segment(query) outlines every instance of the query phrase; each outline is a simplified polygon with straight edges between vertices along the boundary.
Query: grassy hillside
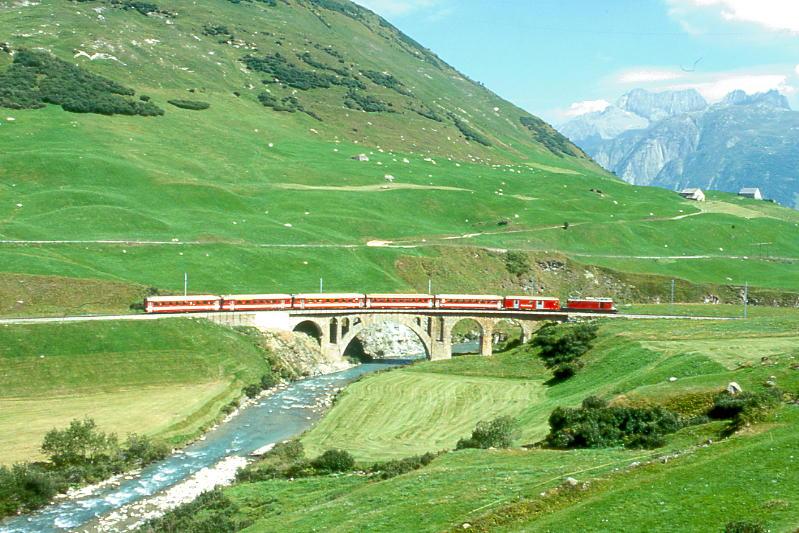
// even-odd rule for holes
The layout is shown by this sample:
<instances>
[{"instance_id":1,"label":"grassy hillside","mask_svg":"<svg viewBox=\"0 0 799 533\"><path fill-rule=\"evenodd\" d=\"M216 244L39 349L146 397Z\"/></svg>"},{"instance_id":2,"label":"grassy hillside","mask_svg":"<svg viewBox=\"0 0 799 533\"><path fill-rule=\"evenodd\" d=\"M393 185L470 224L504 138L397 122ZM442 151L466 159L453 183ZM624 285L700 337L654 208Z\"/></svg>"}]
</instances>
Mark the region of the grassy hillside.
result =
<instances>
[{"instance_id":1,"label":"grassy hillside","mask_svg":"<svg viewBox=\"0 0 799 533\"><path fill-rule=\"evenodd\" d=\"M723 194L701 206L659 189L629 186L608 175L541 122L462 75L373 14L343 0L289 0L254 2L158 0L156 12L124 2L86 0L78 2L0 6L0 27L7 30L9 50L50 51L68 64L113 82L78 76L66 66L45 78L76 85L73 93L48 97L61 105L41 104L47 83L24 89L42 108L4 110L0 127L0 269L6 273L91 279L178 291L187 270L194 291L313 290L322 276L331 290L395 290L416 288L396 265L407 258L438 258L442 249L480 247L561 252L579 261L626 273L659 274L692 282L756 286L799 291L795 275L799 250L796 212ZM125 113L143 96L164 114L159 116L67 112L74 106ZM19 56L0 51L0 72L10 81ZM184 109L167 102L179 100L208 103L205 110ZM26 107L9 96L0 94L0 105ZM359 153L368 154L368 163L351 159Z\"/></svg>"},{"instance_id":2,"label":"grassy hillside","mask_svg":"<svg viewBox=\"0 0 799 533\"><path fill-rule=\"evenodd\" d=\"M156 435L178 442L194 435L216 417L221 407L240 394L243 385L257 381L269 367L264 355L253 343L234 331L202 321L171 320L167 321L73 323L0 327L0 447L4 450L0 462L5 464L38 458L42 437L53 427L64 427L74 418L93 417L101 429L124 436L129 433Z\"/></svg>"},{"instance_id":3,"label":"grassy hillside","mask_svg":"<svg viewBox=\"0 0 799 533\"><path fill-rule=\"evenodd\" d=\"M481 531L555 530L696 531L721 530L731 520L753 520L777 532L795 528L797 512L792 503L799 494L799 480L792 475L799 417L795 404L786 404L769 420L725 439L721 435L726 423L716 422L686 428L669 437L666 447L651 451L616 449L560 451L542 449L466 450L445 454L423 469L382 481L358 475L326 476L289 481L277 480L238 484L225 492L239 506L238 517L252 522L248 531L267 531L289 525L296 531L369 529L438 531L461 529L464 522ZM704 408L714 393L735 380L747 391L763 390L765 381L773 378L783 390L795 393L799 388L796 360L797 313L767 314L745 321L714 322L676 321L608 322L602 325L598 342L585 358L586 366L574 378L558 384L543 384L550 376L527 348L489 358L465 356L442 362L426 363L367 377L347 389L323 421L302 438L310 456L324 448L344 447L365 463L449 447L480 420L513 413L522 424L518 444L537 442L548 432L547 417L556 406L573 406L592 393L625 404L661 404L690 416ZM559 489L566 477L575 477L583 488ZM495 387L491 396L474 392L474 387Z\"/></svg>"}]
</instances>

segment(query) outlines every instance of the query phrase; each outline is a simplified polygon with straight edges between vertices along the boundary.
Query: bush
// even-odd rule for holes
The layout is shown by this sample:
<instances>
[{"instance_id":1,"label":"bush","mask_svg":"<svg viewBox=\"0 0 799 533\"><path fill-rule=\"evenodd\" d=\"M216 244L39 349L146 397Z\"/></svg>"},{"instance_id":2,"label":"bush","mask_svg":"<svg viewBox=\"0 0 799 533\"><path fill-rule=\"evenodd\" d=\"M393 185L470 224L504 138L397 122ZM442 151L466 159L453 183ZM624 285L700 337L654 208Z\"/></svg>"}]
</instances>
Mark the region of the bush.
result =
<instances>
[{"instance_id":1,"label":"bush","mask_svg":"<svg viewBox=\"0 0 799 533\"><path fill-rule=\"evenodd\" d=\"M413 471L428 465L437 455L429 452L422 455L409 457L397 460L393 460L382 463L375 463L368 471L378 474L379 479L387 479Z\"/></svg>"},{"instance_id":2,"label":"bush","mask_svg":"<svg viewBox=\"0 0 799 533\"><path fill-rule=\"evenodd\" d=\"M509 448L512 444L516 426L516 420L508 416L503 416L490 421L482 421L477 425L470 438L459 440L455 449L476 448L482 449L493 448Z\"/></svg>"},{"instance_id":3,"label":"bush","mask_svg":"<svg viewBox=\"0 0 799 533\"><path fill-rule=\"evenodd\" d=\"M554 368L553 376L556 380L561 381L567 380L572 377L576 374L578 369L578 365L574 363L563 363Z\"/></svg>"},{"instance_id":4,"label":"bush","mask_svg":"<svg viewBox=\"0 0 799 533\"><path fill-rule=\"evenodd\" d=\"M0 518L21 512L32 511L47 504L61 489L58 485L53 476L45 472L41 468L28 464L17 464L10 467L0 466Z\"/></svg>"},{"instance_id":5,"label":"bush","mask_svg":"<svg viewBox=\"0 0 799 533\"><path fill-rule=\"evenodd\" d=\"M391 89L398 93L409 97L411 94L397 78L390 74L385 74L378 71L368 70L364 70L360 72L376 84Z\"/></svg>"},{"instance_id":6,"label":"bush","mask_svg":"<svg viewBox=\"0 0 799 533\"><path fill-rule=\"evenodd\" d=\"M724 530L725 533L765 533L769 530L759 523L748 521L734 521L726 524Z\"/></svg>"},{"instance_id":7,"label":"bush","mask_svg":"<svg viewBox=\"0 0 799 533\"><path fill-rule=\"evenodd\" d=\"M49 53L22 49L15 53L12 65L0 75L0 106L15 109L30 109L41 108L48 104L60 105L66 111L82 113L94 113L110 115L116 114L150 116L162 115L164 111L150 102L126 98L134 95L134 91L111 80L91 73L79 67L61 60Z\"/></svg>"},{"instance_id":8,"label":"bush","mask_svg":"<svg viewBox=\"0 0 799 533\"><path fill-rule=\"evenodd\" d=\"M467 140L473 141L485 146L491 146L492 144L487 138L467 125L465 122L458 118L453 116L454 123L456 127Z\"/></svg>"},{"instance_id":9,"label":"bush","mask_svg":"<svg viewBox=\"0 0 799 533\"><path fill-rule=\"evenodd\" d=\"M150 438L144 435L130 434L125 442L122 454L126 465L140 467L165 458L170 454L170 447L165 443L161 441L154 441Z\"/></svg>"},{"instance_id":10,"label":"bush","mask_svg":"<svg viewBox=\"0 0 799 533\"><path fill-rule=\"evenodd\" d=\"M519 276L526 274L532 269L527 256L524 252L514 251L508 251L505 256L505 265L509 273Z\"/></svg>"},{"instance_id":11,"label":"bush","mask_svg":"<svg viewBox=\"0 0 799 533\"><path fill-rule=\"evenodd\" d=\"M765 419L782 401L782 391L775 388L757 392L750 392L746 391L733 395L724 390L715 397L713 406L708 414L712 419L730 419L732 423L732 429L736 430L742 427Z\"/></svg>"},{"instance_id":12,"label":"bush","mask_svg":"<svg viewBox=\"0 0 799 533\"><path fill-rule=\"evenodd\" d=\"M174 100L168 100L168 103L172 105L183 109L192 110L204 110L210 108L210 103L205 102L201 101L185 100L180 100L176 99Z\"/></svg>"},{"instance_id":13,"label":"bush","mask_svg":"<svg viewBox=\"0 0 799 533\"><path fill-rule=\"evenodd\" d=\"M661 407L609 407L604 400L594 397L587 397L578 409L556 408L549 417L550 432L543 442L549 447L561 449L582 448L597 448L623 446L629 448L653 448L661 446L665 443L664 436L678 430L682 425L675 414Z\"/></svg>"},{"instance_id":14,"label":"bush","mask_svg":"<svg viewBox=\"0 0 799 533\"><path fill-rule=\"evenodd\" d=\"M362 94L356 91L349 91L345 97L344 104L351 109L362 110L369 113L384 112L393 113L392 105L372 96Z\"/></svg>"},{"instance_id":15,"label":"bush","mask_svg":"<svg viewBox=\"0 0 799 533\"><path fill-rule=\"evenodd\" d=\"M204 533L231 533L245 528L251 523L237 518L239 507L225 495L221 489L217 488L202 494L193 501L169 511L161 517L147 522L138 530L149 533L177 533L181 532Z\"/></svg>"},{"instance_id":16,"label":"bush","mask_svg":"<svg viewBox=\"0 0 799 533\"><path fill-rule=\"evenodd\" d=\"M558 157L563 157L564 155L580 157L586 158L585 153L570 142L566 137L561 134L550 125L537 117L529 116L521 116L520 123L532 132L534 140L542 145Z\"/></svg>"},{"instance_id":17,"label":"bush","mask_svg":"<svg viewBox=\"0 0 799 533\"><path fill-rule=\"evenodd\" d=\"M352 455L348 452L344 450L334 449L324 451L324 453L310 462L311 466L316 470L323 473L328 472L342 472L351 471L355 465L355 461Z\"/></svg>"},{"instance_id":18,"label":"bush","mask_svg":"<svg viewBox=\"0 0 799 533\"><path fill-rule=\"evenodd\" d=\"M558 368L571 363L572 376L579 366L575 362L591 348L597 335L598 327L595 322L585 322L577 324L558 324L550 322L540 328L530 343L540 349L540 356L547 368ZM564 375L569 372L565 366L562 371Z\"/></svg>"}]
</instances>

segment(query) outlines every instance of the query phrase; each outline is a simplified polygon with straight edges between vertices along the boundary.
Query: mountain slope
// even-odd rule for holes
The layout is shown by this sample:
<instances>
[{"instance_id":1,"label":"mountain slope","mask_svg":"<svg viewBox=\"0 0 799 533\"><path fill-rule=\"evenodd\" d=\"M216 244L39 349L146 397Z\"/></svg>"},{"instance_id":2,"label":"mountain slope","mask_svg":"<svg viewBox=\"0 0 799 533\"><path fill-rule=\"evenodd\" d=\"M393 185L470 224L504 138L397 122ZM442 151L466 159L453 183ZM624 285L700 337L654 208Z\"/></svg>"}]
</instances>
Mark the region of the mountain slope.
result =
<instances>
[{"instance_id":1,"label":"mountain slope","mask_svg":"<svg viewBox=\"0 0 799 533\"><path fill-rule=\"evenodd\" d=\"M720 103L708 106L696 91L668 91L652 93L638 89L622 97L617 104L601 112L577 117L560 129L589 152L599 164L631 183L660 186L675 190L691 186L735 192L744 187L760 187L768 197L790 206L796 205L799 188L796 171L799 160L799 113L791 110L785 97L774 91L752 95L739 91L732 92Z\"/></svg>"},{"instance_id":2,"label":"mountain slope","mask_svg":"<svg viewBox=\"0 0 799 533\"><path fill-rule=\"evenodd\" d=\"M13 81L15 108L3 109L0 138L0 268L3 272L111 280L180 291L187 271L192 291L316 290L322 277L328 290L419 290L400 267L409 259L437 258L453 247L515 248L627 257L623 270L648 273L661 267L637 255L659 252L668 255L749 255L745 242L774 242L773 255L799 258L799 245L788 237L796 221L779 208L721 203L701 215L697 207L662 189L630 186L608 174L545 123L466 78L374 14L344 0L206 1L192 3L169 1L86 0L51 5L0 1L0 27L9 38L0 48L0 74ZM712 283L741 283L747 278L789 289L793 263L730 263L732 272L710 273ZM53 55L77 69L29 64L17 65L21 50ZM670 274L707 283L703 270L685 259ZM701 238L688 246L679 226L689 228ZM123 113L154 106L154 113ZM738 232L722 230L733 219ZM353 160L363 152L370 161ZM740 214L757 214L751 222Z\"/></svg>"}]
</instances>

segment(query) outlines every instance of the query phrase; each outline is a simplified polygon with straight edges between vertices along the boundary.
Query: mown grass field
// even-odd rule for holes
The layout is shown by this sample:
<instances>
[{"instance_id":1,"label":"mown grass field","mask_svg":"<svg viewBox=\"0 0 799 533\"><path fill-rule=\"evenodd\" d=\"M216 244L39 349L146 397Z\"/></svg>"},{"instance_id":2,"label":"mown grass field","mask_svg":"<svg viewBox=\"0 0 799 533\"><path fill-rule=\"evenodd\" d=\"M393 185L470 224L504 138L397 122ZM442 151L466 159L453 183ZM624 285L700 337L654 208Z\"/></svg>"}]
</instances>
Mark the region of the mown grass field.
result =
<instances>
[{"instance_id":1,"label":"mown grass field","mask_svg":"<svg viewBox=\"0 0 799 533\"><path fill-rule=\"evenodd\" d=\"M796 405L784 405L773 418L726 439L721 437L724 421L689 427L669 437L666 447L650 451L614 449L561 451L539 449L467 450L443 455L423 469L383 481L350 475L239 484L225 491L240 507L240 515L254 521L248 531L266 531L288 526L297 531L404 530L433 531L462 529L464 522L481 531L715 531L731 520L753 520L775 531L793 531L799 516L794 504L799 493L799 479L794 475L799 418ZM344 447L365 463L430 450L431 444L456 441L457 425L466 437L470 431L466 416L475 422L513 412L521 424L517 445L539 441L548 431L547 418L555 406L574 406L591 393L618 402L665 405L690 413L733 380L747 390L761 390L772 375L784 391L799 392L795 338L799 315L788 312L742 320L719 322L676 320L604 321L597 344L585 358L586 365L573 379L557 384L544 384L549 375L531 351L522 349L491 357L465 356L442 362L427 362L365 378L347 389L324 420L302 438L312 455L323 448ZM461 399L452 397L458 383L493 387L496 401L482 397L460 410L451 410ZM512 406L503 401L515 389L533 384L536 391L533 401ZM585 490L557 490L567 476L589 484ZM476 394L472 386L460 390L462 402ZM741 357L732 365L730 354L735 348Z\"/></svg>"},{"instance_id":2,"label":"mown grass field","mask_svg":"<svg viewBox=\"0 0 799 533\"><path fill-rule=\"evenodd\" d=\"M176 443L193 436L217 416L221 407L239 394L243 385L258 380L268 367L262 352L249 341L234 331L202 321L176 319L165 321L44 324L0 327L0 444L3 450L0 462L5 464L40 458L38 449L45 433L54 427L64 427L74 418L93 417L103 431L117 432L122 437L133 432L166 438Z\"/></svg>"},{"instance_id":3,"label":"mown grass field","mask_svg":"<svg viewBox=\"0 0 799 533\"><path fill-rule=\"evenodd\" d=\"M93 305L92 294L77 294L74 302L53 304L53 310L125 308L129 292L140 286L179 291L186 271L194 292L309 291L324 277L330 290L419 290L420 283L397 267L406 259L439 257L443 248L454 248L465 270L482 271L483 263L469 259L474 247L561 252L581 261L629 273L655 274L700 283L756 286L798 291L799 220L793 210L716 193L704 207L682 199L669 190L625 185L585 159L559 156L540 145L518 120L526 113L412 47L373 17L361 22L333 11L292 2L269 5L214 0L188 7L173 0L162 0L158 6L177 13L171 24L130 11L106 9L99 21L94 2L64 5L33 4L0 12L0 28L8 28L12 47L44 47L86 68L128 85L167 110L163 117L134 117L68 113L54 106L35 110L8 110L0 128L0 241L0 254L0 272L42 276L127 284L112 305ZM343 87L293 91L262 83L263 75L245 70L240 60L246 54L280 53L296 63L296 55L309 49L316 60L335 67L343 64L317 47L337 49L347 69L389 71L414 93L410 97L370 83L367 92L395 104L398 113L367 113L343 107ZM256 97L265 87L279 96L293 92L322 118L320 122L303 113L279 113L260 105ZM466 140L450 121L436 122L409 110L422 104L443 114L457 115L491 139L491 147ZM442 273L434 277L439 291L483 289L479 275L460 282ZM204 33L208 24L223 25L258 50L232 46ZM6 292L0 310L7 314L33 313L42 307L25 308L14 291ZM172 98L191 98L212 104L206 111L181 110L165 103ZM117 60L74 57L76 50L112 54ZM370 241L393 241L396 248L366 246ZM353 161L358 153L368 154L370 162ZM396 187L387 189L386 175L394 176Z\"/></svg>"}]
</instances>

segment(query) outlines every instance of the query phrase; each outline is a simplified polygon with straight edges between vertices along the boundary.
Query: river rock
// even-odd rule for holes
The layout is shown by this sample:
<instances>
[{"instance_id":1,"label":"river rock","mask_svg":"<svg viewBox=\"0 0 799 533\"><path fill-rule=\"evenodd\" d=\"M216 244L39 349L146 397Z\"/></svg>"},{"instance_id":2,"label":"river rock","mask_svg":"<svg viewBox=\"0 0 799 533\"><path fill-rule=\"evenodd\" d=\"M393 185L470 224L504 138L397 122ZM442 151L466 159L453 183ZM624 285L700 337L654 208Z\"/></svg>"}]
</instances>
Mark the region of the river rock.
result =
<instances>
[{"instance_id":1,"label":"river rock","mask_svg":"<svg viewBox=\"0 0 799 533\"><path fill-rule=\"evenodd\" d=\"M742 387L736 382L731 382L726 386L726 391L731 395L736 395L742 392Z\"/></svg>"},{"instance_id":2,"label":"river rock","mask_svg":"<svg viewBox=\"0 0 799 533\"><path fill-rule=\"evenodd\" d=\"M372 326L367 328L358 335L366 355L374 359L404 357L414 356L425 353L424 345L414 332L404 326L397 324L385 323Z\"/></svg>"}]
</instances>

